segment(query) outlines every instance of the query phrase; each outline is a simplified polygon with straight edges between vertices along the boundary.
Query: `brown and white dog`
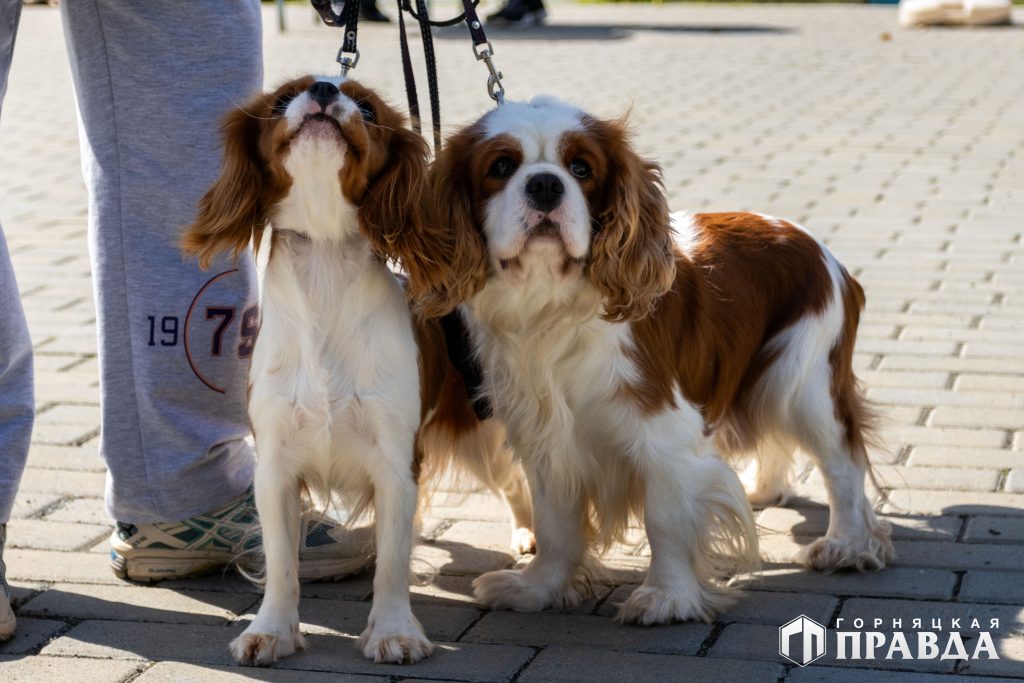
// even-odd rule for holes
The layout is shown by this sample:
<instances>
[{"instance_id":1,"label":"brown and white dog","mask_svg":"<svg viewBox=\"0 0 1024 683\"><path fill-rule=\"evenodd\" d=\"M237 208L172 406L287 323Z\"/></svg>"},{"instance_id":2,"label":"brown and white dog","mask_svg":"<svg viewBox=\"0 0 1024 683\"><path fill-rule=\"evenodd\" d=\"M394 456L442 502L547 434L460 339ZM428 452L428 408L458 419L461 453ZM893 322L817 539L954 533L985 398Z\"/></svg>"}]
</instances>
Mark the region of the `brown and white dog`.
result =
<instances>
[{"instance_id":1,"label":"brown and white dog","mask_svg":"<svg viewBox=\"0 0 1024 683\"><path fill-rule=\"evenodd\" d=\"M603 121L551 98L538 98L529 103L506 103L452 137L433 167L428 196L427 233L415 249L398 249L412 274L411 292L426 315L441 315L458 306L472 333L485 380L484 388L525 466L533 497L538 556L523 570L486 573L475 582L477 597L487 605L528 611L576 605L587 595L595 564L590 549L619 537L632 515L642 516L653 555L647 578L620 609L619 619L646 624L710 617L730 601L718 580L757 563L757 545L751 511L737 475L718 456L719 451L755 453L760 466L746 494L757 504L785 499L793 449L805 449L824 473L831 506L829 531L802 552L803 563L818 570L882 568L891 556L888 528L876 518L864 491L870 415L850 365L863 298L861 287L818 240L789 222L749 213L670 215L656 165L633 152L622 123Z\"/></svg>"},{"instance_id":2,"label":"brown and white dog","mask_svg":"<svg viewBox=\"0 0 1024 683\"><path fill-rule=\"evenodd\" d=\"M365 656L377 661L412 662L427 656L432 648L410 608L409 579L420 469L441 470L453 458L505 498L513 512L516 549L527 550L532 544L529 495L519 465L514 465L500 424L476 419L462 377L450 360L446 338L460 339L453 319L426 322L412 319L402 285L385 264L394 241L413 245L421 233L419 203L426 177L427 147L375 93L352 80L306 77L288 82L231 113L224 122L224 157L221 175L201 201L198 219L183 236L183 249L206 267L213 256L222 251L244 252L251 239L258 246L265 226L271 227L271 248L263 282L261 327L251 360L249 410L258 456L254 492L262 526L265 561L265 596L253 623L230 646L235 659L243 663L267 665L305 645L299 629L298 539L302 491L309 489L323 501L336 493L348 501L351 518L372 503L376 533L376 565L372 611L359 643Z\"/></svg>"}]
</instances>

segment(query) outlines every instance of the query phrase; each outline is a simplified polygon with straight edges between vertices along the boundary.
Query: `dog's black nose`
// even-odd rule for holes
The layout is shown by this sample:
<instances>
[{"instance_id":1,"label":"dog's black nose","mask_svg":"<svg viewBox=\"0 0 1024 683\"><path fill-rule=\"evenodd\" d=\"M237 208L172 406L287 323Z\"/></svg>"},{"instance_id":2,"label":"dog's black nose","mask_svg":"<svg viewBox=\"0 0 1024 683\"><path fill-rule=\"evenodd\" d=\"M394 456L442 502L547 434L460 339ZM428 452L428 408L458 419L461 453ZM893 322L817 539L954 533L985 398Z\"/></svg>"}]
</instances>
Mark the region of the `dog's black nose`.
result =
<instances>
[{"instance_id":1,"label":"dog's black nose","mask_svg":"<svg viewBox=\"0 0 1024 683\"><path fill-rule=\"evenodd\" d=\"M330 82L318 81L311 86L308 91L312 99L316 102L324 109L335 100L340 91L337 86Z\"/></svg>"},{"instance_id":2,"label":"dog's black nose","mask_svg":"<svg viewBox=\"0 0 1024 683\"><path fill-rule=\"evenodd\" d=\"M529 205L537 211L548 212L558 207L564 194L565 189L563 183L556 175L549 173L540 173L528 179L525 190L527 195Z\"/></svg>"}]
</instances>

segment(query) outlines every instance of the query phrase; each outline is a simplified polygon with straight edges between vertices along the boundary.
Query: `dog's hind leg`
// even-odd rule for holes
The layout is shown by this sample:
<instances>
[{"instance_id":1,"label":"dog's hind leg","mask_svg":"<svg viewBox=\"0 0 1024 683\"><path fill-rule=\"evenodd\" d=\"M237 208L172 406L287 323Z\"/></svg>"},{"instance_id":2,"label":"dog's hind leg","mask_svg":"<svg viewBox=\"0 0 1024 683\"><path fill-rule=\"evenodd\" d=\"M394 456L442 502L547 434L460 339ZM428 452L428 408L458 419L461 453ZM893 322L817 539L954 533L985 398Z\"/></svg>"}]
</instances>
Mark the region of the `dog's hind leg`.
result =
<instances>
[{"instance_id":1,"label":"dog's hind leg","mask_svg":"<svg viewBox=\"0 0 1024 683\"><path fill-rule=\"evenodd\" d=\"M515 458L511 447L507 444L505 430L501 423L493 419L488 419L477 428L481 448L470 451L464 446L458 449L457 458L461 466L470 472L493 493L501 497L509 510L511 526L511 548L518 554L534 552L536 543L533 528L533 512L530 491L522 466Z\"/></svg>"}]
</instances>

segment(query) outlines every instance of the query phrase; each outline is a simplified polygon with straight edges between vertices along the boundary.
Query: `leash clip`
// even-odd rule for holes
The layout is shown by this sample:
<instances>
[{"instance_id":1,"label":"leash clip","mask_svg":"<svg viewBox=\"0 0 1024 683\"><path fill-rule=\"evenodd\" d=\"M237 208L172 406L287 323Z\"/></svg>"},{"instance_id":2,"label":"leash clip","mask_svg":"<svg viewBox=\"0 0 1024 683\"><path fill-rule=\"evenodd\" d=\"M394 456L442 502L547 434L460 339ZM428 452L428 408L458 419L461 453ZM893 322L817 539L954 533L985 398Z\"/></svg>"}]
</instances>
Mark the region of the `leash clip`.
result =
<instances>
[{"instance_id":1,"label":"leash clip","mask_svg":"<svg viewBox=\"0 0 1024 683\"><path fill-rule=\"evenodd\" d=\"M493 62L494 49L489 40L480 44L474 43L473 48L474 55L478 61L483 61L489 72L487 83L487 88L490 98L496 102L499 106L504 104L505 89L502 83L503 74L497 69Z\"/></svg>"},{"instance_id":2,"label":"leash clip","mask_svg":"<svg viewBox=\"0 0 1024 683\"><path fill-rule=\"evenodd\" d=\"M357 66L360 56L360 51L357 49L347 53L343 45L339 50L336 59L341 68L341 76L346 77L349 71Z\"/></svg>"}]
</instances>

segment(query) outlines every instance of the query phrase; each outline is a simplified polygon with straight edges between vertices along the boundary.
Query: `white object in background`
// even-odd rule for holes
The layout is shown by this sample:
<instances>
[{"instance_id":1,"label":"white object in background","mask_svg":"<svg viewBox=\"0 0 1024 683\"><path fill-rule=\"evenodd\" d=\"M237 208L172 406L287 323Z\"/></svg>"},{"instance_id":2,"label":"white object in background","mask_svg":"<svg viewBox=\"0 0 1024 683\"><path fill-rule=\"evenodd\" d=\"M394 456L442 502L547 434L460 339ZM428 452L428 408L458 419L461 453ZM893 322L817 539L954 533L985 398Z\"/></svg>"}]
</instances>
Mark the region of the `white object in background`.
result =
<instances>
[{"instance_id":1,"label":"white object in background","mask_svg":"<svg viewBox=\"0 0 1024 683\"><path fill-rule=\"evenodd\" d=\"M927 25L989 25L1011 23L1011 15L1012 5L1010 0L901 0L899 7L899 20L903 26Z\"/></svg>"}]
</instances>

